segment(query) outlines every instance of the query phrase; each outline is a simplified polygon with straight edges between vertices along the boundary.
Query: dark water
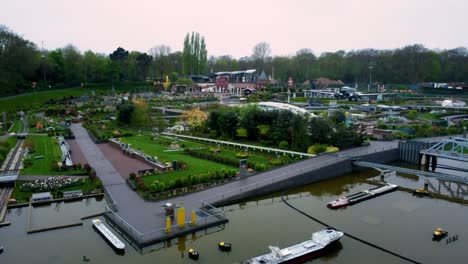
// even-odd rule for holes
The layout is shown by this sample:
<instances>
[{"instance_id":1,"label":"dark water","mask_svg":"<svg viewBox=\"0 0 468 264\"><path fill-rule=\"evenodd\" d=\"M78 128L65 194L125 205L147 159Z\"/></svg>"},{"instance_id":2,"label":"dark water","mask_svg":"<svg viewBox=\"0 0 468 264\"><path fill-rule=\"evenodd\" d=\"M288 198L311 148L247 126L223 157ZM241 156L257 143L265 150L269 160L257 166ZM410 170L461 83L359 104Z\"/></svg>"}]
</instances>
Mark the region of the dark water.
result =
<instances>
[{"instance_id":1,"label":"dark water","mask_svg":"<svg viewBox=\"0 0 468 264\"><path fill-rule=\"evenodd\" d=\"M171 241L163 247L147 248L141 253L128 244L125 255L118 255L92 228L91 219L83 221L83 226L28 235L26 233L28 212L26 208L10 210L6 220L12 222L12 226L0 228L0 244L5 247L5 251L0 257L0 264L19 263L82 263L83 254L92 260L88 263L204 263L208 264L221 263L232 263L268 252L268 245L277 245L283 247L309 239L311 233L324 227L287 207L281 200L281 193L276 193L265 197L225 207L230 222L222 228L211 229ZM422 263L467 263L468 255L468 206L454 201L432 198L418 198L405 191L396 191L352 206L342 210L330 210L324 205L329 201L344 194L352 193L372 187L370 180L379 178L374 170L367 170L335 179L314 184L288 191L287 198L292 205L335 227ZM93 214L102 211L105 202L91 199L86 201L35 208L32 212L31 225L36 228L57 224L76 223L81 216ZM342 248L327 256L314 260L313 263L409 263L398 258L348 238L344 237L341 241ZM424 182L415 176L402 175L391 175L386 180L412 188L417 187ZM449 231L449 237L456 234L459 239L452 243L447 244L445 239L439 242L432 241L432 231L438 227L442 227ZM229 253L218 252L217 245L218 241L226 241L233 244L233 251ZM200 251L201 255L197 262L188 259L186 252L191 246Z\"/></svg>"}]
</instances>

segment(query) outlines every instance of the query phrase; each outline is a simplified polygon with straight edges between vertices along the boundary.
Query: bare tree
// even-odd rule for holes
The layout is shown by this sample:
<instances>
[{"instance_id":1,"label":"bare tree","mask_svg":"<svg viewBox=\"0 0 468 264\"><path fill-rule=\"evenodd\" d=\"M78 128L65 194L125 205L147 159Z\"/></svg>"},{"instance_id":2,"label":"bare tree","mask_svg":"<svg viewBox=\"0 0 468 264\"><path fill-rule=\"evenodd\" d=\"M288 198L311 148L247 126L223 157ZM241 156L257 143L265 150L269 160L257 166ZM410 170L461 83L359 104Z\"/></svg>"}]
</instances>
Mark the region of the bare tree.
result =
<instances>
[{"instance_id":1,"label":"bare tree","mask_svg":"<svg viewBox=\"0 0 468 264\"><path fill-rule=\"evenodd\" d=\"M148 53L152 56L153 60L151 61L150 68L150 73L152 77L153 80L158 74L160 78L164 78L164 73L167 72L170 62L168 57L171 52L171 47L167 45L161 44L163 45L159 45L155 46L148 51Z\"/></svg>"},{"instance_id":2,"label":"bare tree","mask_svg":"<svg viewBox=\"0 0 468 264\"><path fill-rule=\"evenodd\" d=\"M262 68L264 65L268 57L270 57L271 53L271 49L269 44L265 42L261 42L257 44L256 44L253 50L252 58L255 63L255 66L258 68Z\"/></svg>"}]
</instances>

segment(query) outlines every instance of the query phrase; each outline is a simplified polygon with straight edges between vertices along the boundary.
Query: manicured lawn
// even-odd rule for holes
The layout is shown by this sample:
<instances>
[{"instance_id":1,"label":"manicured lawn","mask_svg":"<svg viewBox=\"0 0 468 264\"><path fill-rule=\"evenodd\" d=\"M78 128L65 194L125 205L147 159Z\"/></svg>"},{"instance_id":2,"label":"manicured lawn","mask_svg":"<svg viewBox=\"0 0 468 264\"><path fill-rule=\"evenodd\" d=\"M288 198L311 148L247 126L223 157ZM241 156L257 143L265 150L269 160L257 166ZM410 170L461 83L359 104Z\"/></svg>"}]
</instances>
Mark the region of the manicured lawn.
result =
<instances>
[{"instance_id":1,"label":"manicured lawn","mask_svg":"<svg viewBox=\"0 0 468 264\"><path fill-rule=\"evenodd\" d=\"M23 128L23 124L21 120L18 119L14 121L12 126L11 127L8 132L11 133L18 133L18 131L22 132Z\"/></svg>"},{"instance_id":2,"label":"manicured lawn","mask_svg":"<svg viewBox=\"0 0 468 264\"><path fill-rule=\"evenodd\" d=\"M59 99L64 97L74 96L79 96L85 93L87 91L80 88L73 88L71 89L57 90L41 92L34 93L30 93L13 97L0 98L0 112L5 111L16 111L30 109L35 107L40 106L50 99Z\"/></svg>"},{"instance_id":3,"label":"manicured lawn","mask_svg":"<svg viewBox=\"0 0 468 264\"><path fill-rule=\"evenodd\" d=\"M4 139L1 139L0 142L8 142L10 148L14 148L16 146L17 142L18 141L16 136L11 136Z\"/></svg>"},{"instance_id":4,"label":"manicured lawn","mask_svg":"<svg viewBox=\"0 0 468 264\"><path fill-rule=\"evenodd\" d=\"M34 144L35 148L35 152L30 154L31 159L33 163L30 167L21 170L20 174L25 175L70 175L83 173L83 171L75 171L71 170L65 171L58 171L53 169L53 163L58 163L61 159L61 151L56 138L55 137L41 136L29 136L27 140L31 140ZM45 156L41 159L33 159L37 156Z\"/></svg>"},{"instance_id":5,"label":"manicured lawn","mask_svg":"<svg viewBox=\"0 0 468 264\"><path fill-rule=\"evenodd\" d=\"M233 167L214 162L196 158L187 155L182 151L163 151L168 149L167 145L158 144L159 140L153 140L147 136L136 136L132 137L121 138L123 142L131 144L133 148L140 150L149 155L158 157L158 160L166 162L171 162L174 160L187 162L188 169L174 172L143 177L146 184L151 184L154 180L165 181L165 182L179 178L184 178L190 175L194 176L195 175L204 174L225 168L230 169L236 169ZM184 141L178 141L179 145L185 144L186 147L201 147L202 145L194 142Z\"/></svg>"},{"instance_id":6,"label":"manicured lawn","mask_svg":"<svg viewBox=\"0 0 468 264\"><path fill-rule=\"evenodd\" d=\"M440 118L437 114L429 113L423 113L425 114L421 114L421 117L424 119L426 119L434 121L439 121L440 119Z\"/></svg>"}]
</instances>

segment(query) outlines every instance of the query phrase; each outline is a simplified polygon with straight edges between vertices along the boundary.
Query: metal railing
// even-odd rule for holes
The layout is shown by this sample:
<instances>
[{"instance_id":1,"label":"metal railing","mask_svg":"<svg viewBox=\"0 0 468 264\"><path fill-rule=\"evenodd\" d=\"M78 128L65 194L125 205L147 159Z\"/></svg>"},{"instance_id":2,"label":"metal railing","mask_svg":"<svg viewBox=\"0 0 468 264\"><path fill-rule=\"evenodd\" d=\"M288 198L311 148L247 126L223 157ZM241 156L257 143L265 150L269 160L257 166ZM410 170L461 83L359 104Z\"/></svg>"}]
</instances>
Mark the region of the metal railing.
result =
<instances>
[{"instance_id":1,"label":"metal railing","mask_svg":"<svg viewBox=\"0 0 468 264\"><path fill-rule=\"evenodd\" d=\"M204 141L217 144L222 144L230 146L233 146L241 148L248 148L254 150L266 151L271 152L275 152L297 156L304 157L302 156L309 157L315 157L316 155L300 152L277 149L259 146L251 145L244 144L218 140L206 138L196 137L185 135L184 135L169 133L164 132L160 134L176 137L178 137L185 138L195 140Z\"/></svg>"}]
</instances>

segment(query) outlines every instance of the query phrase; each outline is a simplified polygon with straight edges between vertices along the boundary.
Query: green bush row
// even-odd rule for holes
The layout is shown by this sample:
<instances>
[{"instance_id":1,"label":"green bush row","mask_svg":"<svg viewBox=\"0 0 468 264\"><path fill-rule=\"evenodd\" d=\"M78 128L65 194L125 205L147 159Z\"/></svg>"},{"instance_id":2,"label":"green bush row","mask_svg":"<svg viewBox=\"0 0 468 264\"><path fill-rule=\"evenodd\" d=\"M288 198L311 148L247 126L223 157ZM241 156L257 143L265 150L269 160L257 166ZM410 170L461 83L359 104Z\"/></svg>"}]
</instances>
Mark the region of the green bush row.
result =
<instances>
[{"instance_id":1,"label":"green bush row","mask_svg":"<svg viewBox=\"0 0 468 264\"><path fill-rule=\"evenodd\" d=\"M212 161L219 163L236 167L239 166L239 159L235 158L221 156L217 154L210 152L206 152L201 150L195 149L190 149L186 148L184 151L189 155L194 157ZM248 167L252 168L256 171L263 171L270 168L269 167L269 166L265 164L252 161L248 161Z\"/></svg>"}]
</instances>

